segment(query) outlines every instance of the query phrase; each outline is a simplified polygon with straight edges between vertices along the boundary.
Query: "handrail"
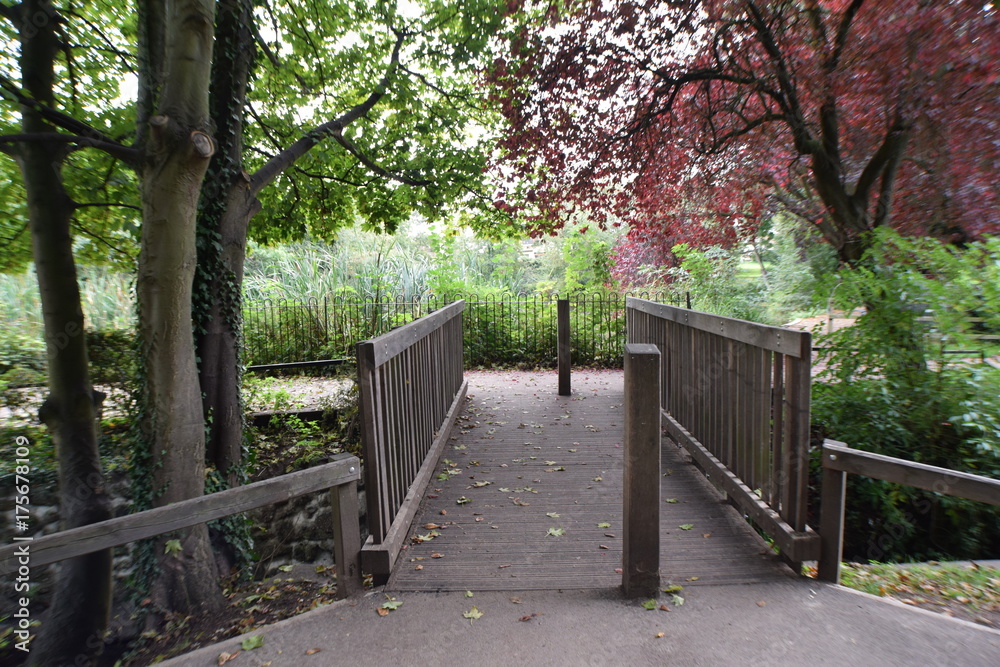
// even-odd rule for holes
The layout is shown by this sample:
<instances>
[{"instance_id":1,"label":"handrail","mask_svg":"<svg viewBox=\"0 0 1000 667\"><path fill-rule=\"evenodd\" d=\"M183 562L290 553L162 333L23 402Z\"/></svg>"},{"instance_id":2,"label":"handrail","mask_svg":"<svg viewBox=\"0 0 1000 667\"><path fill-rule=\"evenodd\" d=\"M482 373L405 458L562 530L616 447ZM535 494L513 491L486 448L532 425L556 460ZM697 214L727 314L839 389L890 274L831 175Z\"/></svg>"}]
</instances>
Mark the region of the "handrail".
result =
<instances>
[{"instance_id":1,"label":"handrail","mask_svg":"<svg viewBox=\"0 0 1000 667\"><path fill-rule=\"evenodd\" d=\"M357 482L360 478L360 461L356 456L339 453L330 463L159 507L31 539L21 539L15 544L0 548L0 576L17 571L26 548L33 567L45 565L190 527L310 493L332 488L331 501L334 506L334 533L338 596L345 597L359 590L361 585L358 557L360 546L360 530L358 516Z\"/></svg>"},{"instance_id":2,"label":"handrail","mask_svg":"<svg viewBox=\"0 0 1000 667\"><path fill-rule=\"evenodd\" d=\"M690 452L695 460L740 510L756 522L779 546L782 557L794 567L818 556L819 537L806 523L807 508L811 343L810 333L753 323L629 297L626 304L629 343L654 343L661 350L661 403L666 431Z\"/></svg>"},{"instance_id":3,"label":"handrail","mask_svg":"<svg viewBox=\"0 0 1000 667\"><path fill-rule=\"evenodd\" d=\"M423 487L428 483L467 390L467 384L464 380L462 314L466 302L458 301L374 339L357 343L357 351L369 537L362 549L362 568L381 584L386 580L397 557L417 509Z\"/></svg>"},{"instance_id":4,"label":"handrail","mask_svg":"<svg viewBox=\"0 0 1000 667\"><path fill-rule=\"evenodd\" d=\"M822 447L822 463L823 469L820 530L822 547L817 570L817 578L839 584L843 542L843 531L846 500L846 475L850 473L932 491L936 493L1000 505L1000 480L850 448L844 443L826 439Z\"/></svg>"}]
</instances>

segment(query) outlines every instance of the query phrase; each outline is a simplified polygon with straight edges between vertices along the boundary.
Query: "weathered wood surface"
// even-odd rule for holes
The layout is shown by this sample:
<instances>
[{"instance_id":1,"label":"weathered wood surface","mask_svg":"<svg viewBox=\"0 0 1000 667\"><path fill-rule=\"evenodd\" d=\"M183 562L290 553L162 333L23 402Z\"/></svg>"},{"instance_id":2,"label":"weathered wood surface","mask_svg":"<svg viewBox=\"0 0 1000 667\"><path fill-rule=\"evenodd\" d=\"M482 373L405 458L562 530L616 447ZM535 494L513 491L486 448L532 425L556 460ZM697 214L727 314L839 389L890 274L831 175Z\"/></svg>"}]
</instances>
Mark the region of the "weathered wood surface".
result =
<instances>
[{"instance_id":1,"label":"weathered wood surface","mask_svg":"<svg viewBox=\"0 0 1000 667\"><path fill-rule=\"evenodd\" d=\"M628 298L628 342L656 344L661 352L662 407L667 414L668 431L725 489L735 504L752 515L782 547L782 552L795 570L818 549L818 537L806 524L807 512L811 335L807 332L791 331Z\"/></svg>"},{"instance_id":2,"label":"weathered wood surface","mask_svg":"<svg viewBox=\"0 0 1000 667\"><path fill-rule=\"evenodd\" d=\"M864 451L853 449L841 442L826 440L823 445L823 467L928 490L934 492L978 501L1000 506L1000 480Z\"/></svg>"},{"instance_id":3,"label":"weathered wood surface","mask_svg":"<svg viewBox=\"0 0 1000 667\"><path fill-rule=\"evenodd\" d=\"M556 395L554 372L489 373L468 371L469 397L424 497L412 530L389 581L389 590L521 590L617 588L621 585L622 541L624 399L622 371L578 370L574 378L574 394L568 398ZM753 582L788 577L791 573L694 466L687 455L669 440L664 439L661 485L661 580L688 585ZM414 542L417 535L429 535L433 530L440 534L428 542ZM548 535L549 528L566 531L560 536ZM459 471L454 476L442 472L448 469ZM690 531L679 528L692 523Z\"/></svg>"},{"instance_id":4,"label":"weathered wood surface","mask_svg":"<svg viewBox=\"0 0 1000 667\"><path fill-rule=\"evenodd\" d=\"M851 473L932 491L937 493L975 500L1000 506L1000 480L854 449L843 443L827 439L822 446L823 477L820 532L822 539L822 550L818 565L818 579L839 583L842 553L846 494L846 475Z\"/></svg>"},{"instance_id":5,"label":"weathered wood surface","mask_svg":"<svg viewBox=\"0 0 1000 667\"><path fill-rule=\"evenodd\" d=\"M340 453L331 463L141 512L60 532L0 549L0 576L17 570L16 550L25 544L30 548L31 566L37 567L108 548L119 546L290 499L309 493L348 484L353 491L360 476L360 464L357 457ZM360 541L356 511L348 524L335 529L346 534L346 540Z\"/></svg>"},{"instance_id":6,"label":"weathered wood surface","mask_svg":"<svg viewBox=\"0 0 1000 667\"><path fill-rule=\"evenodd\" d=\"M660 367L661 355L656 345L626 343L624 350L624 454L623 557L622 590L627 597L654 596L659 592L660 562L660 486L661 471Z\"/></svg>"}]
</instances>

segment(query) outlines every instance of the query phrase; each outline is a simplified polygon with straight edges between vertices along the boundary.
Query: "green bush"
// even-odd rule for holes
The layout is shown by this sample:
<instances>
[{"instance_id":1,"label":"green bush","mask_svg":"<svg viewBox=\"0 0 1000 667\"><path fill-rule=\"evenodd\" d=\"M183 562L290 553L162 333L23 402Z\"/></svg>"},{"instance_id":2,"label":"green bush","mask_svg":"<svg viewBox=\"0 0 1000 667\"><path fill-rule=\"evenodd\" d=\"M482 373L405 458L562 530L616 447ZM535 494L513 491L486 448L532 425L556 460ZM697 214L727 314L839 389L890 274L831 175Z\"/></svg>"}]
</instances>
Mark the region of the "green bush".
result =
<instances>
[{"instance_id":1,"label":"green bush","mask_svg":"<svg viewBox=\"0 0 1000 667\"><path fill-rule=\"evenodd\" d=\"M961 252L927 240L907 240L887 233L880 236L863 264L842 274L837 294L838 305L847 309L860 306L867 309L854 326L819 338L827 368L813 387L813 424L819 435L843 441L855 448L960 471L995 477L1000 475L1000 372L985 365L958 361L943 353L941 340L965 340L968 304L977 304L989 321L997 311L997 303L980 282L1000 265L999 246L982 244ZM848 482L845 556L849 559L884 561L1000 557L1000 508L853 475ZM935 315L930 330L924 313Z\"/></svg>"}]
</instances>

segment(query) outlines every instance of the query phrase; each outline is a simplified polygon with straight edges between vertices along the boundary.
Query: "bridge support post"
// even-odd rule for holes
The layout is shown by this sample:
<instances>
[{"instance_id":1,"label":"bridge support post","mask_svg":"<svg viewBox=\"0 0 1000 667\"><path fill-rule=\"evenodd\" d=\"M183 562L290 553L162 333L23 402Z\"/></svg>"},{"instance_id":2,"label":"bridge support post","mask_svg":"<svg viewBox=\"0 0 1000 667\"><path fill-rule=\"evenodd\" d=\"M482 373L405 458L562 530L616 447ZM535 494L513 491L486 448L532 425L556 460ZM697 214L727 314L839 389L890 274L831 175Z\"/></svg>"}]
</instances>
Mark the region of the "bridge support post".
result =
<instances>
[{"instance_id":1,"label":"bridge support post","mask_svg":"<svg viewBox=\"0 0 1000 667\"><path fill-rule=\"evenodd\" d=\"M570 303L568 299L557 299L557 353L558 375L558 396L571 396L571 383L570 379L571 369L570 336Z\"/></svg>"},{"instance_id":2,"label":"bridge support post","mask_svg":"<svg viewBox=\"0 0 1000 667\"><path fill-rule=\"evenodd\" d=\"M625 347L624 359L625 377L624 407L625 408L623 542L622 588L627 597L654 596L659 592L660 574L660 479L661 462L660 353L656 345L627 343Z\"/></svg>"}]
</instances>

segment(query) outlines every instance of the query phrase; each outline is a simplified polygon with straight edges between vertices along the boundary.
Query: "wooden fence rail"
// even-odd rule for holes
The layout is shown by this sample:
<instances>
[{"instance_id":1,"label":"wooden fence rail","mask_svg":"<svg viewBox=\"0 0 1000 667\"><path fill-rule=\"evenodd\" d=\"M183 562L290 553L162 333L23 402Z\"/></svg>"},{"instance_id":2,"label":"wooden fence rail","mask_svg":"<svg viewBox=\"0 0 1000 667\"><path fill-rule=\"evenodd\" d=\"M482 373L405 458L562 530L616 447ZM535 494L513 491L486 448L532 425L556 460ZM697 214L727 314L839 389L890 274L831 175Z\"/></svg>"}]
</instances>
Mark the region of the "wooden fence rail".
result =
<instances>
[{"instance_id":1,"label":"wooden fence rail","mask_svg":"<svg viewBox=\"0 0 1000 667\"><path fill-rule=\"evenodd\" d=\"M381 583L388 578L419 504L420 494L430 479L467 389L463 371L463 346L462 313L466 302L459 301L374 339L358 343L357 348L369 537L362 549L362 568Z\"/></svg>"},{"instance_id":2,"label":"wooden fence rail","mask_svg":"<svg viewBox=\"0 0 1000 667\"><path fill-rule=\"evenodd\" d=\"M846 474L851 473L932 491L937 493L1000 505L1000 480L853 449L841 442L825 440L822 451L823 470L820 532L822 543L817 575L819 579L839 584L843 542L843 531L846 497Z\"/></svg>"},{"instance_id":3,"label":"wooden fence rail","mask_svg":"<svg viewBox=\"0 0 1000 667\"><path fill-rule=\"evenodd\" d=\"M820 537L806 524L807 505L811 343L810 334L728 318L633 298L627 298L628 342L656 344L662 355L661 378L664 425L671 436L689 451L698 464L742 512L776 541L783 558L796 568L804 561L818 558Z\"/></svg>"},{"instance_id":4,"label":"wooden fence rail","mask_svg":"<svg viewBox=\"0 0 1000 667\"><path fill-rule=\"evenodd\" d=\"M345 597L362 589L359 566L360 534L357 488L361 468L359 458L343 453L327 464L156 508L32 539L22 539L12 545L0 548L0 576L19 571L20 566L38 567L105 549L123 545L294 498L308 493L331 489L331 502L333 506L335 557L337 572L338 596Z\"/></svg>"}]
</instances>

